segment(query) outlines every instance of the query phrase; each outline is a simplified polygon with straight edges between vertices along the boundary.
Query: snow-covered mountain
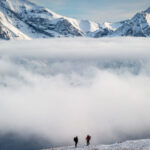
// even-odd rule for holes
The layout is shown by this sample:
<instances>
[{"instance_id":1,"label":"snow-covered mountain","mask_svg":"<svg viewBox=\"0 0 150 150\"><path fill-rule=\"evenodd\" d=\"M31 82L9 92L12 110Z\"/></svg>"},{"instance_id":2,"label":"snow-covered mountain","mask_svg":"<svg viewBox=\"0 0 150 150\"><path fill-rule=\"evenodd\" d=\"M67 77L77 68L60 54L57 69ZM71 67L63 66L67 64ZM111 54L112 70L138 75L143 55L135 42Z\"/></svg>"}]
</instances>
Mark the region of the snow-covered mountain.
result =
<instances>
[{"instance_id":1,"label":"snow-covered mountain","mask_svg":"<svg viewBox=\"0 0 150 150\"><path fill-rule=\"evenodd\" d=\"M128 141L121 143L117 143L110 145L98 145L96 146L92 145L88 147L86 146L79 146L78 148L74 148L74 146L70 147L64 147L56 148L42 149L45 150L150 150L150 140L148 139L144 140L140 140L132 141Z\"/></svg>"},{"instance_id":2,"label":"snow-covered mountain","mask_svg":"<svg viewBox=\"0 0 150 150\"><path fill-rule=\"evenodd\" d=\"M92 37L115 36L146 36L144 37L150 36L150 8L145 11L138 13L132 18L128 20L123 21L114 23L107 22L101 25L98 23L87 20L78 20L62 16L57 14L46 8L37 5L33 3L29 0L0 0L0 38L3 39L28 39L26 40L38 38L62 37L72 37L85 36Z\"/></svg>"},{"instance_id":3,"label":"snow-covered mountain","mask_svg":"<svg viewBox=\"0 0 150 150\"><path fill-rule=\"evenodd\" d=\"M150 36L150 8L145 11L141 11L143 12L138 13L132 18L131 19L124 22L121 27L118 28L114 33L114 34L122 36L137 36L146 37Z\"/></svg>"}]
</instances>

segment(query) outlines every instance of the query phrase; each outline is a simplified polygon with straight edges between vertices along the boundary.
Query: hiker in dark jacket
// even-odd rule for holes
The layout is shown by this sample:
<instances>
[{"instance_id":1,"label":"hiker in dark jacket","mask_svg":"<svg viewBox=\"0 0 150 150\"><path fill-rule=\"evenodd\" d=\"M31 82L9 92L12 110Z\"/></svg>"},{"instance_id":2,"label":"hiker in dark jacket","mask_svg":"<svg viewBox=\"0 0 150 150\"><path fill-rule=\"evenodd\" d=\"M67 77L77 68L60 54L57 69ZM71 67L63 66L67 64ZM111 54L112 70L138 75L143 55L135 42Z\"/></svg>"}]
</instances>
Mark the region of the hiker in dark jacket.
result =
<instances>
[{"instance_id":1,"label":"hiker in dark jacket","mask_svg":"<svg viewBox=\"0 0 150 150\"><path fill-rule=\"evenodd\" d=\"M78 142L78 136L76 136L75 138L74 136L75 147L76 149Z\"/></svg>"},{"instance_id":2,"label":"hiker in dark jacket","mask_svg":"<svg viewBox=\"0 0 150 150\"><path fill-rule=\"evenodd\" d=\"M89 135L88 134L86 138L87 146L91 145L90 144L91 136Z\"/></svg>"}]
</instances>

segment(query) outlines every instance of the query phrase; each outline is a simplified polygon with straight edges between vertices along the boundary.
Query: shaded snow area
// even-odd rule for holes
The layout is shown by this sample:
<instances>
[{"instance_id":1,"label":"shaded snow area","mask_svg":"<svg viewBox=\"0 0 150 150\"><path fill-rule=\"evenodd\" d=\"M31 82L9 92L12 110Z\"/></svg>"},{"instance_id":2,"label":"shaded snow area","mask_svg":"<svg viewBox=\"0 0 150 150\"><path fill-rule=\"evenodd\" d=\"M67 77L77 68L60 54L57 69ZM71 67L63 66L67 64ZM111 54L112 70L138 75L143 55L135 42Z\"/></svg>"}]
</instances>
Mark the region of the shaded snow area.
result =
<instances>
[{"instance_id":1,"label":"shaded snow area","mask_svg":"<svg viewBox=\"0 0 150 150\"><path fill-rule=\"evenodd\" d=\"M85 144L85 137L89 134L92 136L91 145L114 143L118 141L134 140L139 139L149 139L150 137L150 48L150 38L119 38L102 38L98 39L90 38L58 38L41 40L17 41L0 41L0 150L15 150L36 150L52 146L56 147L68 145L73 145L73 137L78 136L80 145ZM18 146L20 142L23 146ZM26 147L30 145L30 149Z\"/></svg>"},{"instance_id":2,"label":"shaded snow area","mask_svg":"<svg viewBox=\"0 0 150 150\"><path fill-rule=\"evenodd\" d=\"M117 143L109 145L93 145L86 147L88 146L78 146L76 149L74 146L70 147L69 146L67 147L51 148L43 149L44 150L150 150L150 140L148 139L144 139L142 140L132 141L128 141L121 143Z\"/></svg>"}]
</instances>

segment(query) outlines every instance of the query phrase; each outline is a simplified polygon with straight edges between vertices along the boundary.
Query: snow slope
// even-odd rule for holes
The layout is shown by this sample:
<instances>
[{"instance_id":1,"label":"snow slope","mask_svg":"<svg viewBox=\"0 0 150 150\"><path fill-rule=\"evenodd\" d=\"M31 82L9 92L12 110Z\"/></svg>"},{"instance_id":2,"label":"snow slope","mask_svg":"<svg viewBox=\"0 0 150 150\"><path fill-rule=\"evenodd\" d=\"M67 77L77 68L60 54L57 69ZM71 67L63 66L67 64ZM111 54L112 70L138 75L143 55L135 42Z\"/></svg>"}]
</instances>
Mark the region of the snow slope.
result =
<instances>
[{"instance_id":1,"label":"snow slope","mask_svg":"<svg viewBox=\"0 0 150 150\"><path fill-rule=\"evenodd\" d=\"M2 0L0 3L0 10L7 19L7 24L11 24L16 28L23 34L21 35L16 34L22 39L22 38L27 39L38 38L59 37L64 36L68 37L69 36L85 36L86 32L92 32L99 29L99 24L96 23L91 21L82 20L78 20L70 18L65 17L57 14L46 8L38 6L35 4L27 0ZM16 32L10 26L10 30Z\"/></svg>"},{"instance_id":2,"label":"snow slope","mask_svg":"<svg viewBox=\"0 0 150 150\"><path fill-rule=\"evenodd\" d=\"M86 146L79 146L78 148L74 148L74 146L70 147L64 147L56 148L52 148L42 149L45 150L150 150L150 140L148 139L144 139L146 140L129 141L128 141L121 143L117 143L110 145L98 145L96 146L92 145L88 147Z\"/></svg>"},{"instance_id":3,"label":"snow slope","mask_svg":"<svg viewBox=\"0 0 150 150\"><path fill-rule=\"evenodd\" d=\"M114 34L118 36L118 35L121 36L134 36L138 37L136 36L143 37L149 37L150 35L150 8L145 11L140 12L135 15L134 17L129 20L128 20L122 24L122 26L117 29Z\"/></svg>"}]
</instances>

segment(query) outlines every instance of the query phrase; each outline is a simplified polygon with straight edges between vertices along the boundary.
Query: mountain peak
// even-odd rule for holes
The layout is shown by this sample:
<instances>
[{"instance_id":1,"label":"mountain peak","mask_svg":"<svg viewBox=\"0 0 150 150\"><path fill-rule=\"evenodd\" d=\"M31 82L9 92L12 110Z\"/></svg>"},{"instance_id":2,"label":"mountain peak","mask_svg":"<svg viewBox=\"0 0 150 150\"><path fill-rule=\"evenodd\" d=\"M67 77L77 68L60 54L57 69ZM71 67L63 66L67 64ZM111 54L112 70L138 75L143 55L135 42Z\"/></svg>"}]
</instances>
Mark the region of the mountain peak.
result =
<instances>
[{"instance_id":1,"label":"mountain peak","mask_svg":"<svg viewBox=\"0 0 150 150\"><path fill-rule=\"evenodd\" d=\"M150 13L150 7L144 11L147 13Z\"/></svg>"}]
</instances>

